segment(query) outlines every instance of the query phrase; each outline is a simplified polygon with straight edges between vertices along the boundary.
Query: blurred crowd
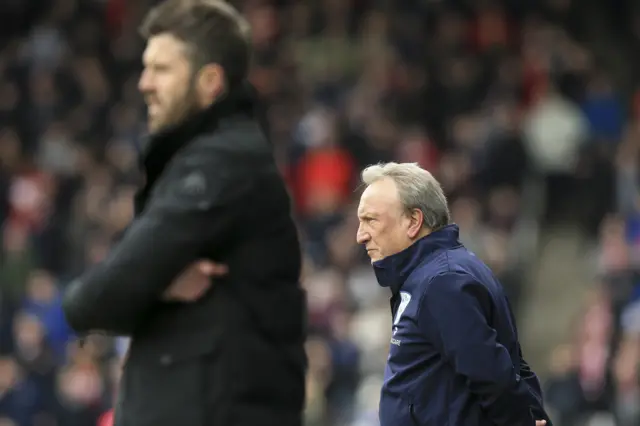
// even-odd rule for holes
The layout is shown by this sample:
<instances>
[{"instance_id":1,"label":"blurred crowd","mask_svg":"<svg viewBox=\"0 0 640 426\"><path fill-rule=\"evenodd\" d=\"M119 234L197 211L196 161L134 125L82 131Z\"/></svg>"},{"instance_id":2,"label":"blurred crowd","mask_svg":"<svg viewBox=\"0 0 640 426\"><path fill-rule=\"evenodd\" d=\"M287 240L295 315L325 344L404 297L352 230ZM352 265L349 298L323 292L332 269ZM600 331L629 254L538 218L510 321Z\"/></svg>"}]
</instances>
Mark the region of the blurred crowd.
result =
<instances>
[{"instance_id":1,"label":"blurred crowd","mask_svg":"<svg viewBox=\"0 0 640 426\"><path fill-rule=\"evenodd\" d=\"M636 271L640 265L640 191L639 184L640 115L582 39L585 31L570 0L504 1L248 0L236 3L252 25L256 59L251 79L268 105L270 135L279 165L293 193L305 257L303 283L309 294L310 321L307 425L312 426L376 426L378 394L390 336L389 294L378 287L362 250L355 244L358 173L366 165L381 161L417 162L438 177L448 194L454 219L460 225L463 242L490 265L502 281L516 310L526 302L527 271L536 258L533 233L541 226L571 217L599 241L597 286L576 326L576 339L553 352L547 396L561 426L577 425L593 413L615 415L619 426L640 424L639 360L640 296ZM136 158L146 117L137 86L143 45L136 28L152 0L4 0L0 8L0 221L2 225L0 281L0 426L111 426L110 410L126 340L93 335L80 349L60 310L60 293L70 280L105 257L132 216L132 196L140 180ZM542 188L543 197L533 197L531 187Z\"/></svg>"}]
</instances>

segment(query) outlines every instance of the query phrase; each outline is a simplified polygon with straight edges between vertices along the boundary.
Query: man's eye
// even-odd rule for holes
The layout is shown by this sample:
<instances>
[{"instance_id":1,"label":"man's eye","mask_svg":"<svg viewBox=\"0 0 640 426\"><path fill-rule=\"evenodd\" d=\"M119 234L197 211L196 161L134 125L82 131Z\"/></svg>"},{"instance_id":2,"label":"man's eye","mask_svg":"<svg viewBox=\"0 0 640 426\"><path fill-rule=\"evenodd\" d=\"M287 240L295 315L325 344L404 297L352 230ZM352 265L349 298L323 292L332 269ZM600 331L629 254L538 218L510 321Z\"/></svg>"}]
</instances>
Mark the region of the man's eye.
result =
<instances>
[{"instance_id":1,"label":"man's eye","mask_svg":"<svg viewBox=\"0 0 640 426\"><path fill-rule=\"evenodd\" d=\"M154 65L151 70L155 73L164 73L168 71L169 70L169 66L165 65Z\"/></svg>"}]
</instances>

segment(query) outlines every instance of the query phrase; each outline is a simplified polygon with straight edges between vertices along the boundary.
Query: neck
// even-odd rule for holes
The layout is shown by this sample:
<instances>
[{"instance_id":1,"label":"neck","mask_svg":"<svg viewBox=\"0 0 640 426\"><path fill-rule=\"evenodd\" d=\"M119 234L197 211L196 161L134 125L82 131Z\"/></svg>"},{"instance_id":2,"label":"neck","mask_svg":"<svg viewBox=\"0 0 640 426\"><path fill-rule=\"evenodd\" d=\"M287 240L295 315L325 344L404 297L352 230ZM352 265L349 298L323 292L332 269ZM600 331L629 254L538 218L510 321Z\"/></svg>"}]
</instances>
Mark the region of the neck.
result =
<instances>
[{"instance_id":1,"label":"neck","mask_svg":"<svg viewBox=\"0 0 640 426\"><path fill-rule=\"evenodd\" d=\"M406 279L419 264L436 252L461 246L458 236L459 233L457 225L452 224L436 230L425 229L420 231L416 238L410 246L398 253L386 257L373 263L374 271L380 285L384 287L390 287L394 293L398 291Z\"/></svg>"},{"instance_id":2,"label":"neck","mask_svg":"<svg viewBox=\"0 0 640 426\"><path fill-rule=\"evenodd\" d=\"M210 95L205 95L201 98L200 96L199 105L202 111L208 110L214 106L214 105L219 103L225 99L228 95L228 91L225 86L218 91L214 94Z\"/></svg>"},{"instance_id":3,"label":"neck","mask_svg":"<svg viewBox=\"0 0 640 426\"><path fill-rule=\"evenodd\" d=\"M419 232L414 239L413 238L412 244L421 239L427 236L433 232L430 228L424 228L423 226Z\"/></svg>"}]
</instances>

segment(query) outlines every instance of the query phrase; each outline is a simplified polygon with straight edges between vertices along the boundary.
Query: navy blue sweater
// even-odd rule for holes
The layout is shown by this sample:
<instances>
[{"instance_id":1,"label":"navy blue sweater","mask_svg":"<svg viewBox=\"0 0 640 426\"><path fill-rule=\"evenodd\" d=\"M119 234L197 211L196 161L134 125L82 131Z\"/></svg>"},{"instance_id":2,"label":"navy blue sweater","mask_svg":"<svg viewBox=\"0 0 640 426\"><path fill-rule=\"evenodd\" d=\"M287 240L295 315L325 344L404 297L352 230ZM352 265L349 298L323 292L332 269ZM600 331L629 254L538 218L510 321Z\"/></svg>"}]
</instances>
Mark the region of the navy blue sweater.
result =
<instances>
[{"instance_id":1,"label":"navy blue sweater","mask_svg":"<svg viewBox=\"0 0 640 426\"><path fill-rule=\"evenodd\" d=\"M381 396L379 414L381 426L535 426L535 420L545 420L552 425L542 406L539 381L522 357L515 321L503 288L486 265L459 242L457 225L450 225L423 238L404 251L374 263L374 269L380 285L391 288L392 294L393 333Z\"/></svg>"}]
</instances>

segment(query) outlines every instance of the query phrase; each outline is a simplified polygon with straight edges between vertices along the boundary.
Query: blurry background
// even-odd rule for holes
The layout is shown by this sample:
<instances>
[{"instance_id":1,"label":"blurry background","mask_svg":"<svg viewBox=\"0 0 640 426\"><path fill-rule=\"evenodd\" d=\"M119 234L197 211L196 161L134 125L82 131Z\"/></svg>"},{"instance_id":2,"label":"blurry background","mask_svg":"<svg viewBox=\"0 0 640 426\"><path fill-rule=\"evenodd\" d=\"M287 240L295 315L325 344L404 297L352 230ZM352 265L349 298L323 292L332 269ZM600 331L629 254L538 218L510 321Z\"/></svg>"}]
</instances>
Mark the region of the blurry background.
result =
<instances>
[{"instance_id":1,"label":"blurry background","mask_svg":"<svg viewBox=\"0 0 640 426\"><path fill-rule=\"evenodd\" d=\"M358 172L367 164L382 161L418 162L442 180L466 244L498 273L516 310L526 357L543 379L557 425L640 425L640 276L640 173L638 166L640 143L640 11L637 2L620 0L249 0L237 3L252 24L256 66L250 78L267 100L276 157L295 197L306 259L303 281L309 295L312 334L309 340L308 426L376 426L378 393L390 336L389 294L378 287L362 250L355 245ZM144 129L144 109L136 90L143 45L135 30L151 1L130 0L3 0L0 5L0 220L1 224L0 311L0 426L110 426L109 412L124 342L95 336L80 350L60 312L60 293L69 281L103 258L132 215L132 195L140 178L136 164L139 136Z\"/></svg>"}]
</instances>

